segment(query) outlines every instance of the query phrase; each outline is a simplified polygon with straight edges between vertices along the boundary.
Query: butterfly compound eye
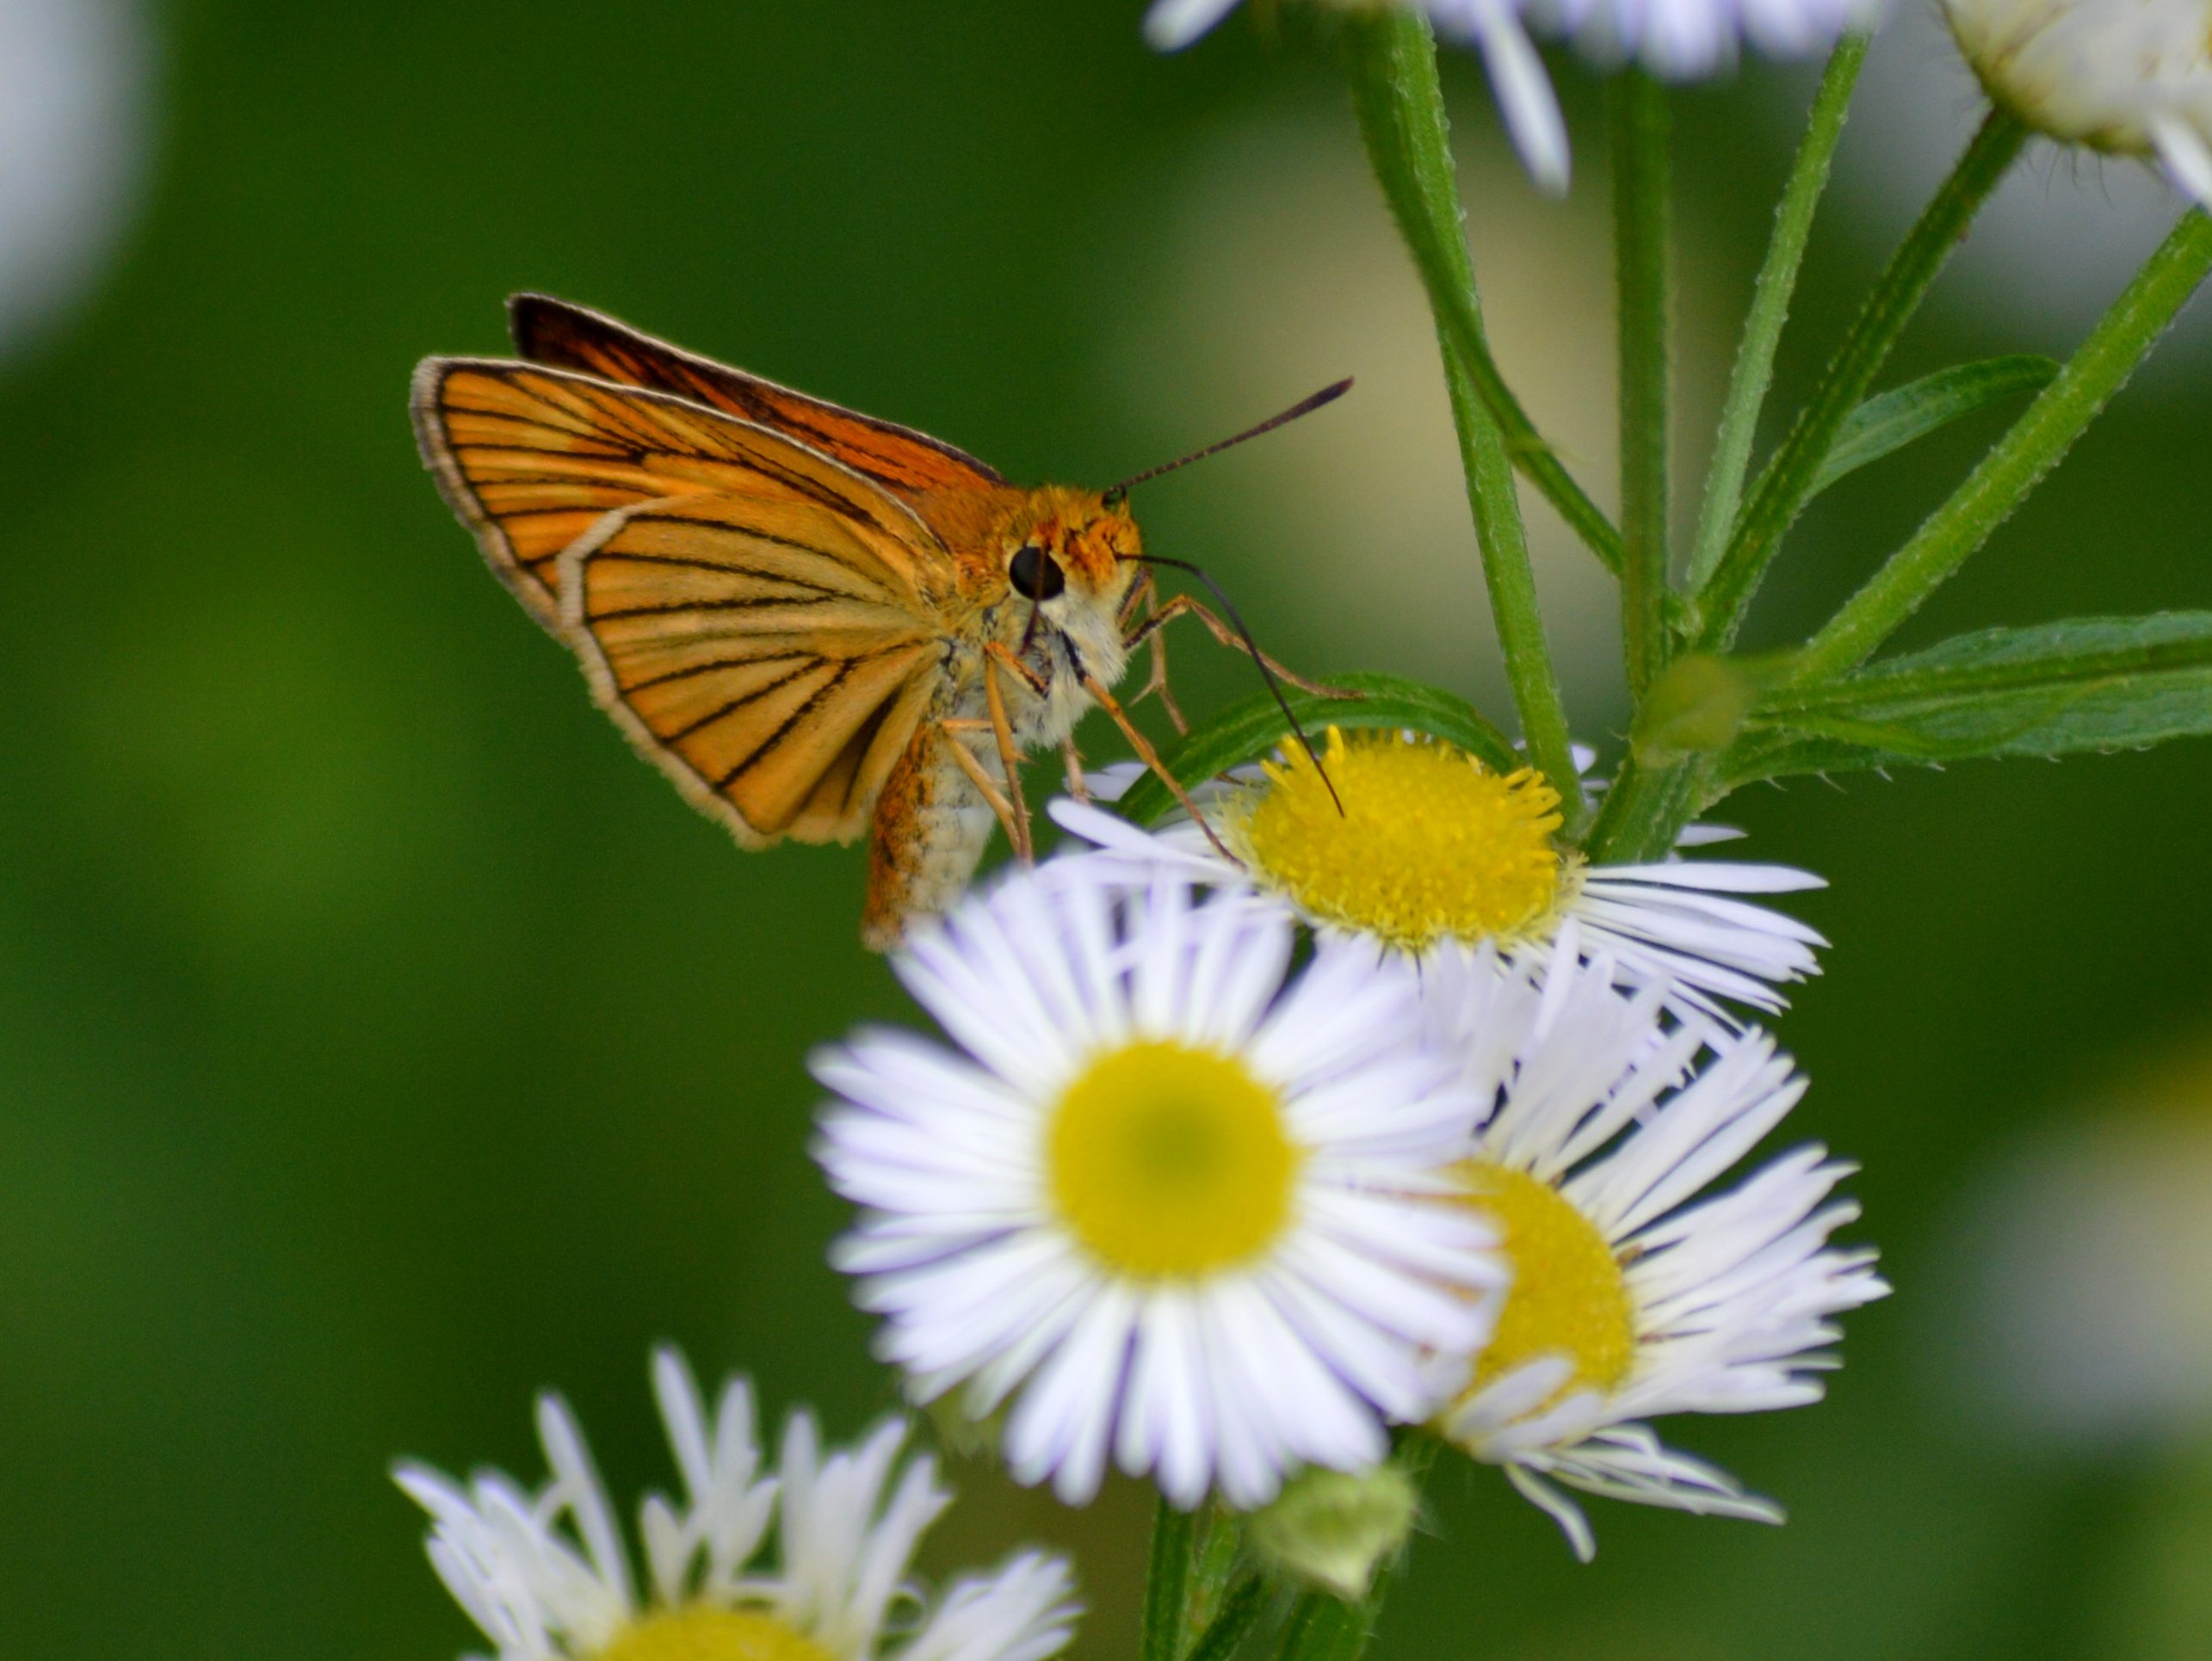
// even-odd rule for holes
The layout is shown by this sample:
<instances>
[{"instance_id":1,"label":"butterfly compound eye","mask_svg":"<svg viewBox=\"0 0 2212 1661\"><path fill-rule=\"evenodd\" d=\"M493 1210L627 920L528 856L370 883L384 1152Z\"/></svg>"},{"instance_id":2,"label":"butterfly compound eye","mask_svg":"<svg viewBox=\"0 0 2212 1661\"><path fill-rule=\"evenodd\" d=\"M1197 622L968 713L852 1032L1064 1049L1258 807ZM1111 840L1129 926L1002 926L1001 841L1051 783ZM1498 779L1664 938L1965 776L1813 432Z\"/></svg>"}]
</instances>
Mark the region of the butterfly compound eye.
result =
<instances>
[{"instance_id":1,"label":"butterfly compound eye","mask_svg":"<svg viewBox=\"0 0 2212 1661\"><path fill-rule=\"evenodd\" d=\"M1016 553L1009 567L1009 577L1015 590L1038 603L1060 596L1065 588L1065 576L1057 562L1035 545L1026 545Z\"/></svg>"}]
</instances>

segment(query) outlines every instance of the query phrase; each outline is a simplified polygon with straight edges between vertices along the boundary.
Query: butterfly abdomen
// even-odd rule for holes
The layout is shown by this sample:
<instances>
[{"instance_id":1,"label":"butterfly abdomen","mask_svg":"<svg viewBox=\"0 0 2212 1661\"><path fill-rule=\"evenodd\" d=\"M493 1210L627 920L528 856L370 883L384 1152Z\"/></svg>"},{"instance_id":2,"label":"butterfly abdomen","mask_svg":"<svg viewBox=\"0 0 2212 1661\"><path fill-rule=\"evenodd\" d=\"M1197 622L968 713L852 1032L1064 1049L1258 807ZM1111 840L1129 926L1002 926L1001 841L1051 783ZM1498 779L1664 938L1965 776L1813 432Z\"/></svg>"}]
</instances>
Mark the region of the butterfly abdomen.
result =
<instances>
[{"instance_id":1,"label":"butterfly abdomen","mask_svg":"<svg viewBox=\"0 0 2212 1661\"><path fill-rule=\"evenodd\" d=\"M880 952L897 944L913 919L943 913L968 886L998 820L990 805L950 751L961 739L932 719L924 722L887 779L876 804L862 932L864 945ZM988 744L969 747L969 754L1003 790L1005 777Z\"/></svg>"}]
</instances>

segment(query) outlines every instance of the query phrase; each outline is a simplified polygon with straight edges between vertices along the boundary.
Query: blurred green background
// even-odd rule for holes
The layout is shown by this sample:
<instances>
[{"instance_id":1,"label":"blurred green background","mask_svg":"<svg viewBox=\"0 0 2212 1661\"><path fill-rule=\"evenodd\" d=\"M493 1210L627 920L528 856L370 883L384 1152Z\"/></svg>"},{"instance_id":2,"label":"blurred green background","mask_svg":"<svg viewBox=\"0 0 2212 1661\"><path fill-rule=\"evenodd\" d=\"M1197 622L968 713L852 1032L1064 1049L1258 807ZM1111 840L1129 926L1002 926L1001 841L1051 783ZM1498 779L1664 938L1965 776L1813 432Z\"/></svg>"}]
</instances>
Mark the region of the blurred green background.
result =
<instances>
[{"instance_id":1,"label":"blurred green background","mask_svg":"<svg viewBox=\"0 0 2212 1661\"><path fill-rule=\"evenodd\" d=\"M1312 672L1378 667L1444 680L1505 713L1418 293L1367 185L1325 44L1241 19L1176 59L1142 48L1132 3L283 5L8 0L0 49L53 27L120 67L93 129L122 155L86 253L0 349L0 492L8 501L0 671L0 1647L18 1657L448 1658L475 1642L420 1557L420 1522L385 1476L394 1454L537 1473L528 1405L542 1385L570 1392L619 1491L665 1479L644 1363L663 1337L851 1433L894 1399L822 1248L844 1219L808 1163L806 1049L862 1018L906 1018L885 966L857 951L858 850L741 855L617 741L567 661L488 577L416 460L403 396L418 355L502 349L502 297L528 286L594 304L703 351L955 440L1019 478L1103 482L1214 437L1343 373L1364 384L1327 415L1140 494L1152 546L1213 568L1271 649ZM1811 1411L1667 1427L1793 1510L1783 1530L1598 1505L1599 1559L1585 1569L1491 1471L1449 1473L1380 1653L1395 1657L1758 1658L2204 1654L2212 1622L2212 957L2206 753L2191 749L1761 791L1728 805L1755 849L1831 877L1801 908L1837 944L1783 1028L1816 1082L1791 1127L1865 1162L1856 1187L1899 1295L1855 1318L1831 1402ZM2197 327L1912 633L2212 602L2212 390ZM1538 201L1505 157L1476 65L1451 65L1478 248L1507 366L1593 479L1610 456L1610 301L1592 81L1560 61L1581 169L1566 206ZM1809 77L1767 66L1681 101L1685 441L1709 415ZM2015 257L1962 262L1893 374L2078 334L2080 301L2037 287L2038 263L2116 293L2103 213L2144 241L2139 184L2039 157L2023 180ZM1783 358L1785 392L1806 379L1974 111L1956 72L1855 125ZM968 1463L931 1565L969 1563L1034 1535L1072 1547L1096 1607L1080 1653L1129 1654L1146 1502L1128 1485L1075 1515ZM1839 488L1795 545L1759 625L1778 641L1870 568L1997 429L1992 417ZM1610 596L1550 530L1543 573L1586 735L1617 744ZM1247 689L1240 665L1193 638L1178 674L1197 709ZM31 133L7 166L65 182L84 139Z\"/></svg>"}]
</instances>

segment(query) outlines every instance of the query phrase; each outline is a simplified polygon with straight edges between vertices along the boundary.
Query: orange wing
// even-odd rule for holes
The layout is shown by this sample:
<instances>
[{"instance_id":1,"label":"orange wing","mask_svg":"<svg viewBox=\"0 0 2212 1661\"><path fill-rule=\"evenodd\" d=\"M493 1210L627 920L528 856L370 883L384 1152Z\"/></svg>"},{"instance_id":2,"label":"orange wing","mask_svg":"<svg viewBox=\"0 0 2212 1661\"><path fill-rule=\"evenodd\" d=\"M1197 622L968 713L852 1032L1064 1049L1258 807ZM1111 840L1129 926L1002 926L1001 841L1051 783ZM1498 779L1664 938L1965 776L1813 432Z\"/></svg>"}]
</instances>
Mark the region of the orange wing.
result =
<instances>
[{"instance_id":1,"label":"orange wing","mask_svg":"<svg viewBox=\"0 0 2212 1661\"><path fill-rule=\"evenodd\" d=\"M908 505L830 457L762 427L668 394L614 385L587 375L505 361L431 358L418 366L411 403L421 452L454 511L474 531L489 564L537 619L551 629L558 625L557 558L609 512L677 496L721 490L769 500L811 502L911 546L918 559L944 558L938 539Z\"/></svg>"},{"instance_id":2,"label":"orange wing","mask_svg":"<svg viewBox=\"0 0 2212 1661\"><path fill-rule=\"evenodd\" d=\"M761 847L785 835L804 842L850 841L868 829L880 789L931 703L942 628L924 609L902 572L906 553L862 525L813 502L705 494L648 503L607 517L560 559L561 615L597 698L642 753L666 770L689 800L725 824L745 846Z\"/></svg>"},{"instance_id":3,"label":"orange wing","mask_svg":"<svg viewBox=\"0 0 2212 1661\"><path fill-rule=\"evenodd\" d=\"M598 312L543 295L523 293L510 298L510 330L519 353L537 362L572 368L630 386L669 392L777 430L820 451L907 500L936 491L986 489L1004 485L1003 477L977 459L926 435L820 400L675 347Z\"/></svg>"},{"instance_id":4,"label":"orange wing","mask_svg":"<svg viewBox=\"0 0 2212 1661\"><path fill-rule=\"evenodd\" d=\"M951 554L911 507L837 460L770 430L679 398L532 364L432 358L417 371L412 406L423 454L449 503L476 534L489 563L537 618L578 651L596 695L641 752L748 848L781 838L849 841L866 830L881 783L930 704L944 607L955 592Z\"/></svg>"}]
</instances>

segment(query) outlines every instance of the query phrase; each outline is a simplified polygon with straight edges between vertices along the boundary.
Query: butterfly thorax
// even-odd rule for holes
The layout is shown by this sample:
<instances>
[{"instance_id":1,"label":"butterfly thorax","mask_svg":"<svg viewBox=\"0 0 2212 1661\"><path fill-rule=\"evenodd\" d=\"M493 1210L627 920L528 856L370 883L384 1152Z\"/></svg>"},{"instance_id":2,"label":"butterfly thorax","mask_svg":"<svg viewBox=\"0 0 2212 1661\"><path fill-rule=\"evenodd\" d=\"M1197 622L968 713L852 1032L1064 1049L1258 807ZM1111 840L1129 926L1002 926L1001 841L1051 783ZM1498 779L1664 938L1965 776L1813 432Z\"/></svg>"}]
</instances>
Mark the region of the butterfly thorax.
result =
<instances>
[{"instance_id":1,"label":"butterfly thorax","mask_svg":"<svg viewBox=\"0 0 2212 1661\"><path fill-rule=\"evenodd\" d=\"M1125 506L1107 503L1097 491L1046 485L1032 491L1006 490L963 525L948 525L958 576L960 617L949 632L955 659L948 664L961 714L982 714L986 706L982 677L990 643L997 642L1024 664L1044 691L1001 668L1001 689L1016 741L1026 751L1059 744L1092 702L1085 680L1110 688L1121 678L1126 663L1121 612L1138 576L1142 538Z\"/></svg>"},{"instance_id":2,"label":"butterfly thorax","mask_svg":"<svg viewBox=\"0 0 2212 1661\"><path fill-rule=\"evenodd\" d=\"M998 820L972 775L980 774L1001 793L1019 788L1007 775L991 709L990 680L996 679L1011 747L1024 755L1060 744L1094 701L1091 687L1110 688L1121 678L1128 662L1121 614L1137 582L1141 541L1126 509L1093 492L1050 486L1028 491L1007 489L940 516L926 498L918 507L953 554L958 594L945 611L935 703L907 755L888 780L879 804L863 938L880 948L896 941L911 918L942 912L968 883ZM993 647L1013 656L1027 673L1009 670Z\"/></svg>"}]
</instances>

